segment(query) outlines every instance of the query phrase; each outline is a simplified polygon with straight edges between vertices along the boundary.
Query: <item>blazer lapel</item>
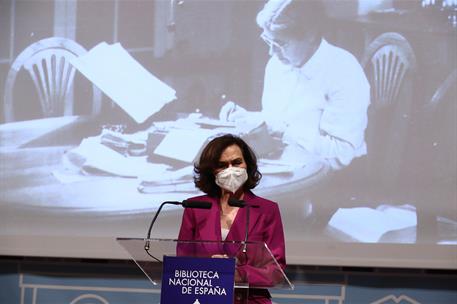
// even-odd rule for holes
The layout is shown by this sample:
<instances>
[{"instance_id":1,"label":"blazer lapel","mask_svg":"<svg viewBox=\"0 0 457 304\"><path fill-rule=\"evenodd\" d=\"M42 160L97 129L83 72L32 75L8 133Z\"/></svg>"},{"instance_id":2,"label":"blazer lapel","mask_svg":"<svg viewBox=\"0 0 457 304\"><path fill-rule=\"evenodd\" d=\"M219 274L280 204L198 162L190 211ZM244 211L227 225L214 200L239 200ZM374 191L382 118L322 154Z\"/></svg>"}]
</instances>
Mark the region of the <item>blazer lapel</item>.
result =
<instances>
[{"instance_id":1,"label":"blazer lapel","mask_svg":"<svg viewBox=\"0 0 457 304\"><path fill-rule=\"evenodd\" d=\"M211 198L212 206L210 210L203 210L204 214L201 218L200 233L201 240L206 241L222 241L221 234L220 211L218 200L214 198ZM209 253L214 254L223 253L223 248L221 244L211 243L211 242L203 245Z\"/></svg>"},{"instance_id":2,"label":"blazer lapel","mask_svg":"<svg viewBox=\"0 0 457 304\"><path fill-rule=\"evenodd\" d=\"M212 205L211 210L202 210L202 215L200 218L201 222L199 223L200 229L200 236L202 240L216 240L220 241L221 239L220 213L220 211L217 200L211 197Z\"/></svg>"},{"instance_id":3,"label":"blazer lapel","mask_svg":"<svg viewBox=\"0 0 457 304\"><path fill-rule=\"evenodd\" d=\"M235 219L230 230L226 240L235 241L244 241L245 237L246 225L247 207L239 209ZM259 208L249 207L249 219L248 240L249 242L249 235L255 231L257 223L260 215ZM244 200L247 204L255 205L255 196L250 192L246 192L244 196Z\"/></svg>"}]
</instances>

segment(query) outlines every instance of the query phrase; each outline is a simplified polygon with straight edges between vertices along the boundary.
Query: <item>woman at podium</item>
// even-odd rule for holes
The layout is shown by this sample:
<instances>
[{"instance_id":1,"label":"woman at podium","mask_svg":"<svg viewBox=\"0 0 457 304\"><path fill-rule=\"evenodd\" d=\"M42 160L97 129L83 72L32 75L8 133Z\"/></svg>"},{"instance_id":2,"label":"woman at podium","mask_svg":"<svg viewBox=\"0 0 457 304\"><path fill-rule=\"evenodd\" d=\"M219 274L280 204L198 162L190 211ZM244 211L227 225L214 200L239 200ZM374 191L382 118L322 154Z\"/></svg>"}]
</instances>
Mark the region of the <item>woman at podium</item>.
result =
<instances>
[{"instance_id":1,"label":"woman at podium","mask_svg":"<svg viewBox=\"0 0 457 304\"><path fill-rule=\"evenodd\" d=\"M266 288L251 288L251 286L269 287L275 284L286 264L284 234L280 213L277 203L268 200L257 196L251 191L259 182L262 176L258 170L256 157L252 149L240 138L231 134L227 134L213 139L204 148L199 159L194 168L194 181L196 186L207 195L195 197L190 200L211 202L212 206L210 210L186 208L183 215L179 236L179 240L214 241L225 241L229 246L231 241L242 241L250 243L265 243L269 250L264 250L250 245L236 249L219 245L199 247L198 254L215 257L235 256L237 260L235 275L235 282L245 282L249 284L249 292L248 303L271 303L270 294ZM242 299L235 289L235 303L240 303ZM267 259L270 254L270 263Z\"/></svg>"}]
</instances>

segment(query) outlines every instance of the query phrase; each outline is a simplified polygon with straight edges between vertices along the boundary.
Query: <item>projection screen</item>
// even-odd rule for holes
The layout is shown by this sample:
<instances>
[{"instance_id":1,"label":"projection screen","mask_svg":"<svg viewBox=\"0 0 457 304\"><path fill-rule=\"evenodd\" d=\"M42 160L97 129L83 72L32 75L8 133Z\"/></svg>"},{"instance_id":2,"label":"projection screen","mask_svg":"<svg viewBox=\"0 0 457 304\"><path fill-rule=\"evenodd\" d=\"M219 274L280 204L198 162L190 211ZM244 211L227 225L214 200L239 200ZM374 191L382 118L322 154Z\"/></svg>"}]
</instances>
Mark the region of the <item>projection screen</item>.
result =
<instances>
[{"instance_id":1,"label":"projection screen","mask_svg":"<svg viewBox=\"0 0 457 304\"><path fill-rule=\"evenodd\" d=\"M438 268L457 268L457 156L456 83L457 75L456 4L452 1L436 1L435 5L420 0L324 1L327 17L318 24L326 43L345 54L363 73L370 88L366 106L352 112L353 98L335 112L323 84L311 86L302 102L290 108L287 92L277 91L281 80L266 83L265 73L272 46L264 42L255 18L266 2L242 0L144 0L60 1L0 0L0 95L2 99L0 133L0 255L125 259L129 257L115 241L115 237L145 237L148 224L163 201L179 201L202 194L193 184L193 167L203 146L213 137L226 133L240 135L256 152L263 179L252 192L279 203L285 231L288 264ZM361 133L366 149L345 160L331 160L330 153L311 151L299 139L309 132L339 143L342 124L364 119L358 130L348 130L349 134ZM163 209L152 231L152 237L177 238L183 208L174 206ZM325 73L331 75L331 86L337 88L346 83L357 83L351 70L339 69L340 64L314 59L310 79ZM275 97L269 113L295 132L276 132L265 115L264 90L273 90ZM315 123L318 129L310 130L308 112L316 96L323 99L321 105L313 110L327 120ZM222 109L239 109L259 113L244 120L230 120ZM365 89L362 80L350 93L356 96Z\"/></svg>"}]
</instances>

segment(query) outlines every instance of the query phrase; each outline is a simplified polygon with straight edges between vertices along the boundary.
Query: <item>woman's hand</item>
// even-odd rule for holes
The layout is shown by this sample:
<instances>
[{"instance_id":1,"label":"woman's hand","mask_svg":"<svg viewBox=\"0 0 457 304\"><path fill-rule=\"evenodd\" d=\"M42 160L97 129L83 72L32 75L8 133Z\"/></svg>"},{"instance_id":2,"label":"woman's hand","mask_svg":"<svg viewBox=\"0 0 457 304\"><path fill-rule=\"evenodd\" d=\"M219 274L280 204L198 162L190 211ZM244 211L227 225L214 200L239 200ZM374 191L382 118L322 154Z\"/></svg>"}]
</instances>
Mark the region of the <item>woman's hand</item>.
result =
<instances>
[{"instance_id":1,"label":"woman's hand","mask_svg":"<svg viewBox=\"0 0 457 304\"><path fill-rule=\"evenodd\" d=\"M215 254L210 257L214 258L228 258L228 255L224 254Z\"/></svg>"},{"instance_id":2,"label":"woman's hand","mask_svg":"<svg viewBox=\"0 0 457 304\"><path fill-rule=\"evenodd\" d=\"M234 102L233 101L229 101L224 105L223 105L220 111L219 115L219 119L222 121L226 121L233 122L242 119L248 115L248 111Z\"/></svg>"}]
</instances>

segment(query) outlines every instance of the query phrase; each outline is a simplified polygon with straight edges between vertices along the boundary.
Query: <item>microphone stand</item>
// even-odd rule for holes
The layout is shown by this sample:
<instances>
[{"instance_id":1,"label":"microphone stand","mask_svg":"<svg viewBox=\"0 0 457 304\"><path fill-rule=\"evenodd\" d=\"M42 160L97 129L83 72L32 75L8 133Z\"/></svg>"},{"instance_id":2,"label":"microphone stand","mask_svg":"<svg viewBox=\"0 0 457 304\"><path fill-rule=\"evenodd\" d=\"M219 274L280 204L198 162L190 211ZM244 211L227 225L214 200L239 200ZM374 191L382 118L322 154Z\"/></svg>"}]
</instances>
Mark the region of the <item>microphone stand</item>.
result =
<instances>
[{"instance_id":1,"label":"microphone stand","mask_svg":"<svg viewBox=\"0 0 457 304\"><path fill-rule=\"evenodd\" d=\"M202 201L193 201L185 200L181 202L173 201L167 201L162 203L155 214L154 217L149 226L146 241L144 247L144 249L148 255L154 259L158 262L162 262L161 261L149 253L150 245L150 239L152 228L163 206L166 204L180 205L185 208L209 209L211 208L211 203Z\"/></svg>"},{"instance_id":2,"label":"microphone stand","mask_svg":"<svg viewBox=\"0 0 457 304\"><path fill-rule=\"evenodd\" d=\"M153 220L152 220L148 229L147 237L144 248L147 254L157 261L157 262L161 262L161 261L149 253L150 245L150 239L152 228L162 208L165 204L173 204L177 205L180 203L176 202L170 202L166 201L161 204L154 216Z\"/></svg>"},{"instance_id":3,"label":"microphone stand","mask_svg":"<svg viewBox=\"0 0 457 304\"><path fill-rule=\"evenodd\" d=\"M250 207L247 203L246 205L246 218L245 233L245 237L242 251L243 253L247 253L247 248L248 234L250 218Z\"/></svg>"},{"instance_id":4,"label":"microphone stand","mask_svg":"<svg viewBox=\"0 0 457 304\"><path fill-rule=\"evenodd\" d=\"M248 234L250 219L250 208L251 206L244 201L233 198L229 198L228 203L230 206L242 208L246 207L246 212L245 231L245 236L243 244L242 252L245 254L247 253L247 248Z\"/></svg>"}]
</instances>

